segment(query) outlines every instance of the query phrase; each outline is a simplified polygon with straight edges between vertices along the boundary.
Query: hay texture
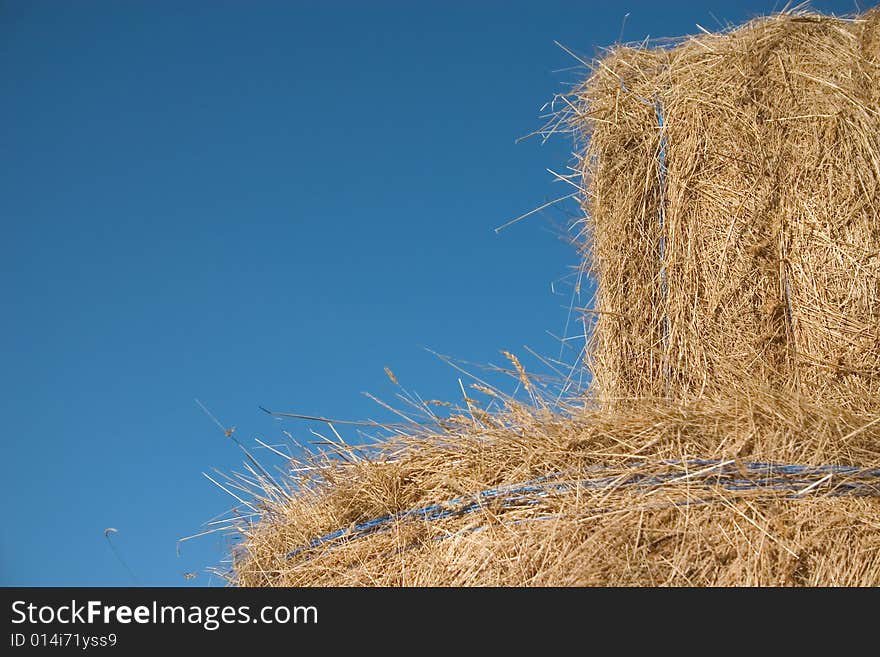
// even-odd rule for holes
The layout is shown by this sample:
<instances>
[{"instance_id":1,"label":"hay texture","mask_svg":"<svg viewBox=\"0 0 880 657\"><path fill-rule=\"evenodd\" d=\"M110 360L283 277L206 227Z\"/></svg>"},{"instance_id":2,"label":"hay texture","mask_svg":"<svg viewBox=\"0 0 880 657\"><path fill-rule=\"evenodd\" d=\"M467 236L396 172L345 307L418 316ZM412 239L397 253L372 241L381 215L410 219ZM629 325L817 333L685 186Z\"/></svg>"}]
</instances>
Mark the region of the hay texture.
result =
<instances>
[{"instance_id":1,"label":"hay texture","mask_svg":"<svg viewBox=\"0 0 880 657\"><path fill-rule=\"evenodd\" d=\"M704 399L686 404L644 401L616 414L581 411L572 416L512 403L505 413L465 418L434 435L392 440L369 454L337 442L334 451L299 464L296 494L267 486L262 521L241 529L245 539L236 555L234 581L243 586L746 585L879 585L880 579L880 423L877 418L766 393L739 400ZM871 467L832 466L828 463L862 463Z\"/></svg>"},{"instance_id":2,"label":"hay texture","mask_svg":"<svg viewBox=\"0 0 880 657\"><path fill-rule=\"evenodd\" d=\"M569 126L579 135L589 267L598 284L593 338L587 355L593 379L591 393L564 400L541 393L542 380L529 374L511 353L511 373L530 400L526 403L478 381L462 407L442 417L420 399L408 397L430 422L393 427L394 437L364 448L347 445L331 426L316 453L292 463L284 478L269 475L257 462L236 485L257 497L234 526L242 539L233 552L232 583L245 586L436 585L880 585L880 11L845 20L801 12L771 16L721 34L702 34L667 47L615 47L595 62L585 83L575 88L556 124Z\"/></svg>"},{"instance_id":3,"label":"hay texture","mask_svg":"<svg viewBox=\"0 0 880 657\"><path fill-rule=\"evenodd\" d=\"M597 62L589 79L576 92L568 119L587 142L580 167L587 187L584 204L592 237L588 262L598 282L595 343L591 358L597 396L613 407L616 401L651 396L686 400L710 391L735 393L742 380L766 382L779 389L855 407L874 403L880 391L880 9L846 21L814 14L785 14L762 19L728 33L699 35L669 49L616 48Z\"/></svg>"}]
</instances>

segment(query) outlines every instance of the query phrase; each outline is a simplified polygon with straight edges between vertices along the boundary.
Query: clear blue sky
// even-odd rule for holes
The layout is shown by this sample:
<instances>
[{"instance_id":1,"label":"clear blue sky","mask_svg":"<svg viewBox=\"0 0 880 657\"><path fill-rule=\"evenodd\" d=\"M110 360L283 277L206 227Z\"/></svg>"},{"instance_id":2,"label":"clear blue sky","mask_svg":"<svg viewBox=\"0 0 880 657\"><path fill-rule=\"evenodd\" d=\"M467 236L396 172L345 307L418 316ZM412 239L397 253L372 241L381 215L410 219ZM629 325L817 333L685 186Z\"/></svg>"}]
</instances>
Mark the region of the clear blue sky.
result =
<instances>
[{"instance_id":1,"label":"clear blue sky","mask_svg":"<svg viewBox=\"0 0 880 657\"><path fill-rule=\"evenodd\" d=\"M553 225L567 220L561 211L547 212L496 234L493 227L567 191L544 170L565 168L571 145L564 140L513 142L540 125L539 107L574 79L573 60L553 44L555 39L586 55L617 40L627 11L624 40L683 34L772 11L770 1L542 2L52 2L0 2L0 239L2 478L6 502L0 542L0 585L127 585L133 581L102 536L108 525L120 529L113 542L141 584L204 585L217 582L202 571L224 558L225 542L218 535L188 542L177 557L176 542L234 503L200 474L237 469L243 457L193 401L197 396L248 445L257 437L276 443L281 426L256 406L345 418L385 417L361 392L390 397L394 390L381 369L390 366L404 385L425 397L457 399L457 373L423 350L423 345L473 362L499 362L498 350L510 348L532 364L522 345L555 356L566 317L567 287L550 285L566 276L578 258ZM843 13L854 10L853 2L815 2L817 9ZM308 440L308 423L284 422L296 438Z\"/></svg>"}]
</instances>

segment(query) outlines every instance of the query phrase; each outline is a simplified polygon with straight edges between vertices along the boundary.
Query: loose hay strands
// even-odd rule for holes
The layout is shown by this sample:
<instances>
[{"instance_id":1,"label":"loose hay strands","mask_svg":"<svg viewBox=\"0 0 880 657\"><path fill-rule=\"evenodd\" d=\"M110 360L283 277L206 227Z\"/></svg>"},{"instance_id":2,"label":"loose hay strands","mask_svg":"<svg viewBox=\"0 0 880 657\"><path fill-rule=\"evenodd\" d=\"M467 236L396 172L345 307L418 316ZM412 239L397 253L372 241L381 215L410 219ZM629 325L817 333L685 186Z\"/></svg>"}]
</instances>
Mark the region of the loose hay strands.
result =
<instances>
[{"instance_id":1,"label":"loose hay strands","mask_svg":"<svg viewBox=\"0 0 880 657\"><path fill-rule=\"evenodd\" d=\"M586 358L593 378L589 394L575 394L573 368L556 391L505 352L526 405L448 361L493 401L483 409L461 386L465 405L440 418L419 397L399 397L429 419L424 425L388 426L391 437L359 449L341 441L291 463L283 497L270 485L255 505L261 513L239 519L230 580L242 586L447 585L880 585L880 9L846 20L797 9L717 34L707 32L655 48L616 46L589 65L588 80L555 100L543 138L559 131L575 135L580 151L577 187L586 214L574 231L584 240L584 267L598 283ZM545 361L559 375L566 365Z\"/></svg>"}]
</instances>

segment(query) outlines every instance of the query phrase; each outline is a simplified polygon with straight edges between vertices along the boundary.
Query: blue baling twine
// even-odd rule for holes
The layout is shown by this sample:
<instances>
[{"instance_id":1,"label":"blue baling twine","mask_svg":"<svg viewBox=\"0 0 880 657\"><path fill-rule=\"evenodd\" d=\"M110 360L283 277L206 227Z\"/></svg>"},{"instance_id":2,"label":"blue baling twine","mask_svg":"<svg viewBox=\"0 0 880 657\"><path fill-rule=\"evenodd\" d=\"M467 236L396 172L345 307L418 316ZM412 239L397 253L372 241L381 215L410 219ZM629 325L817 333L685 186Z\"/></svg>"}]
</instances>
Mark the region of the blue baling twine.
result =
<instances>
[{"instance_id":1,"label":"blue baling twine","mask_svg":"<svg viewBox=\"0 0 880 657\"><path fill-rule=\"evenodd\" d=\"M662 104L659 97L655 96L653 102L632 92L626 85L621 76L619 82L621 89L625 92L634 96L640 103L654 107L659 133L658 162L658 178L659 194L658 213L659 235L658 253L660 264L660 287L663 307L662 330L663 359L661 365L668 396L669 382L671 372L668 357L668 342L671 329L670 320L668 314L668 285L665 261L666 244L665 227L665 211L667 176L667 141L666 126Z\"/></svg>"},{"instance_id":2,"label":"blue baling twine","mask_svg":"<svg viewBox=\"0 0 880 657\"><path fill-rule=\"evenodd\" d=\"M659 170L658 174L659 180L659 192L660 196L658 206L659 239L660 283L663 311L663 317L662 321L663 331L662 339L663 351L662 370L666 383L668 396L669 375L668 352L668 343L670 331L670 322L667 309L668 291L667 275L665 262L666 240L664 229L665 217L666 183L667 169L666 165L667 141L664 119L663 108L659 98L655 98L654 106L659 130L659 143L658 158Z\"/></svg>"},{"instance_id":3,"label":"blue baling twine","mask_svg":"<svg viewBox=\"0 0 880 657\"><path fill-rule=\"evenodd\" d=\"M550 495L580 489L597 490L628 487L645 490L688 478L688 484L698 488L718 487L724 490L738 492L753 490L788 491L786 498L800 497L806 489L815 490L827 475L848 479L835 484L826 496L880 496L880 469L865 469L854 466L830 465L808 466L757 462L733 463L717 460L694 459L688 461L664 460L661 465L711 468L699 479L694 479L695 473L674 472L655 474L632 473L571 481L551 481L565 473L554 473L533 479L518 485L487 489L470 496L460 496L444 502L379 517L317 537L308 543L289 552L287 558L293 558L305 551L338 541L345 542L377 533L389 531L395 522L406 520L435 521L468 514L482 509L487 501L499 500L501 509L534 506ZM675 502L672 506L708 504L714 500L710 498ZM610 466L592 466L589 471L610 470ZM644 466L643 462L633 462L624 467ZM529 520L548 519L556 516L543 516Z\"/></svg>"}]
</instances>

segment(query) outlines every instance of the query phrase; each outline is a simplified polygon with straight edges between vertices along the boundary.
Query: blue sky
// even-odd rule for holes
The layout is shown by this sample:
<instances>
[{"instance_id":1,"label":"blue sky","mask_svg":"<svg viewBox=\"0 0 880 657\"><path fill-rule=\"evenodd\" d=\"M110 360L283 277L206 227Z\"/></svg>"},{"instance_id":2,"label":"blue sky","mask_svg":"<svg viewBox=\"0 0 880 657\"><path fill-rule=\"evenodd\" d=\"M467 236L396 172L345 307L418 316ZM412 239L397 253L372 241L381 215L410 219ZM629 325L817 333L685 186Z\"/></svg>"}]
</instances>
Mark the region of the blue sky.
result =
<instances>
[{"instance_id":1,"label":"blue sky","mask_svg":"<svg viewBox=\"0 0 880 657\"><path fill-rule=\"evenodd\" d=\"M524 347L555 357L565 325L570 291L564 284L578 256L559 236L567 217L561 209L540 213L496 235L494 227L568 191L544 170L565 168L572 146L565 139L514 141L540 126L539 107L579 76L554 39L587 56L618 39L625 13L624 40L679 35L772 11L771 2L279 2L0 2L0 269L3 441L0 469L7 503L0 543L0 585L204 585L220 583L203 570L225 558L226 541L218 534L185 543L178 557L175 543L235 503L200 474L238 469L243 456L193 401L198 398L248 446L258 437L276 444L282 428L307 441L309 422L275 421L257 407L343 418L387 417L362 392L391 398L395 390L382 371L390 366L404 386L427 398L458 399L458 375L423 347L475 362L500 362L499 350L508 348L539 369ZM817 9L844 14L856 9L852 2L815 2ZM118 528L112 543L136 579L119 562L102 534L109 525Z\"/></svg>"}]
</instances>

